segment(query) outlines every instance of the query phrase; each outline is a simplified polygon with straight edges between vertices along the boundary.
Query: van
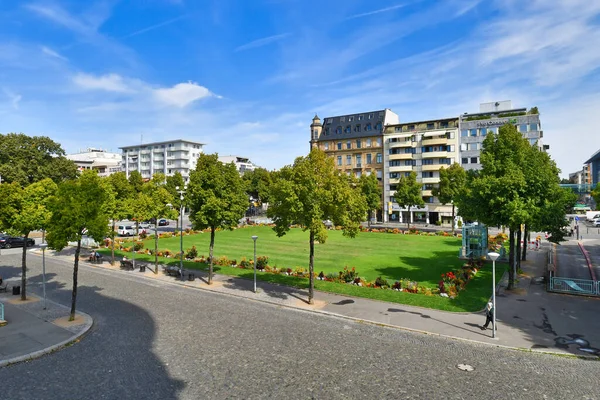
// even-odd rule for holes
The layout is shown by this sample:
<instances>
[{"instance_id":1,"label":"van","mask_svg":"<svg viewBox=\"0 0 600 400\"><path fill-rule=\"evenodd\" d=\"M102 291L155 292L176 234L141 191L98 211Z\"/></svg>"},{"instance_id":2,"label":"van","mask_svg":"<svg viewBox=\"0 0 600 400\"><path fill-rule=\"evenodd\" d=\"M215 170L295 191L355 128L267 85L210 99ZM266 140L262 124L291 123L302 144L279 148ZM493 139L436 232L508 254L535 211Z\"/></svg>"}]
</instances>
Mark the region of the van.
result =
<instances>
[{"instance_id":1,"label":"van","mask_svg":"<svg viewBox=\"0 0 600 400\"><path fill-rule=\"evenodd\" d=\"M586 217L587 221L591 222L596 219L600 218L600 211L591 211L586 213Z\"/></svg>"},{"instance_id":2,"label":"van","mask_svg":"<svg viewBox=\"0 0 600 400\"><path fill-rule=\"evenodd\" d=\"M120 225L119 227L118 225L117 234L120 236L132 236L135 234L135 230L133 226L127 225Z\"/></svg>"}]
</instances>

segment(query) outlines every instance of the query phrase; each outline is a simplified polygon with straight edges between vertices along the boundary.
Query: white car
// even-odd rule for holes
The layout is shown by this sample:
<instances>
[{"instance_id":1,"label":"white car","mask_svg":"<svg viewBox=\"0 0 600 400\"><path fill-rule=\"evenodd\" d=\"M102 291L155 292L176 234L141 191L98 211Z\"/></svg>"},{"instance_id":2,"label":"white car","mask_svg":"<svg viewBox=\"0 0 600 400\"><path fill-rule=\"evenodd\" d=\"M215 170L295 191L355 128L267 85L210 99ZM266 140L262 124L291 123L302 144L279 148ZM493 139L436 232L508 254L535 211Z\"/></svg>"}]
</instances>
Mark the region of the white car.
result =
<instances>
[{"instance_id":1,"label":"white car","mask_svg":"<svg viewBox=\"0 0 600 400\"><path fill-rule=\"evenodd\" d=\"M600 219L596 219L595 221L594 219L593 226L596 227L600 227Z\"/></svg>"},{"instance_id":2,"label":"white car","mask_svg":"<svg viewBox=\"0 0 600 400\"><path fill-rule=\"evenodd\" d=\"M117 229L117 234L120 236L131 236L135 235L135 230L134 226L130 225L119 225Z\"/></svg>"}]
</instances>

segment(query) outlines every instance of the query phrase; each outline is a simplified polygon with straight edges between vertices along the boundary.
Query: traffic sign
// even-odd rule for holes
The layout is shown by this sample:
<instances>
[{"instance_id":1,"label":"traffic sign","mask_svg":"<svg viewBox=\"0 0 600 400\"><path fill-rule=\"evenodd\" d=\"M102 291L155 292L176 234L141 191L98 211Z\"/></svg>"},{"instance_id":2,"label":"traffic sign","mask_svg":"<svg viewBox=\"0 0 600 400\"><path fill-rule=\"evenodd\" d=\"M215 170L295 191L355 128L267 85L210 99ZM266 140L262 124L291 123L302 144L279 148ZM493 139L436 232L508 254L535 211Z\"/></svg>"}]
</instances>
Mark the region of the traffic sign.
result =
<instances>
[{"instance_id":1,"label":"traffic sign","mask_svg":"<svg viewBox=\"0 0 600 400\"><path fill-rule=\"evenodd\" d=\"M577 216L575 216L575 221L578 222L579 221L579 217Z\"/></svg>"}]
</instances>

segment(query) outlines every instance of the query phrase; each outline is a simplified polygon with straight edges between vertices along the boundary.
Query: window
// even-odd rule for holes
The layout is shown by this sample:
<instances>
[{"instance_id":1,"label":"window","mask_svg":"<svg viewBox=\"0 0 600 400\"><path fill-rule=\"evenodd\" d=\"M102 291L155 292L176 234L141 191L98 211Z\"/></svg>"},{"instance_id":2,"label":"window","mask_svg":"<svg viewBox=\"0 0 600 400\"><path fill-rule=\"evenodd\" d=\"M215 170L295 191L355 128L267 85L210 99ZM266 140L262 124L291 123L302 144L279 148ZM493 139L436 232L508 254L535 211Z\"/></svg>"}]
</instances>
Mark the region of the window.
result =
<instances>
[{"instance_id":1,"label":"window","mask_svg":"<svg viewBox=\"0 0 600 400\"><path fill-rule=\"evenodd\" d=\"M382 179L382 171L380 170L376 170L376 175L377 179Z\"/></svg>"},{"instance_id":2,"label":"window","mask_svg":"<svg viewBox=\"0 0 600 400\"><path fill-rule=\"evenodd\" d=\"M393 184L389 185L389 190L391 191L395 191L397 190L397 186L396 184Z\"/></svg>"},{"instance_id":3,"label":"window","mask_svg":"<svg viewBox=\"0 0 600 400\"><path fill-rule=\"evenodd\" d=\"M480 135L482 136L486 136L487 132L487 128L481 128L480 131Z\"/></svg>"},{"instance_id":4,"label":"window","mask_svg":"<svg viewBox=\"0 0 600 400\"><path fill-rule=\"evenodd\" d=\"M538 129L538 125L537 123L533 123L531 124L530 125L530 131L537 131Z\"/></svg>"},{"instance_id":5,"label":"window","mask_svg":"<svg viewBox=\"0 0 600 400\"><path fill-rule=\"evenodd\" d=\"M398 179L400 175L401 174L397 172L393 172L389 174L390 179Z\"/></svg>"},{"instance_id":6,"label":"window","mask_svg":"<svg viewBox=\"0 0 600 400\"><path fill-rule=\"evenodd\" d=\"M365 131L370 131L372 130L372 126L371 123L367 123L365 126Z\"/></svg>"},{"instance_id":7,"label":"window","mask_svg":"<svg viewBox=\"0 0 600 400\"><path fill-rule=\"evenodd\" d=\"M422 173L422 178L431 178L435 177L433 175L433 171L425 171L423 172Z\"/></svg>"},{"instance_id":8,"label":"window","mask_svg":"<svg viewBox=\"0 0 600 400\"><path fill-rule=\"evenodd\" d=\"M372 139L368 138L366 140L366 147L371 147L371 140Z\"/></svg>"},{"instance_id":9,"label":"window","mask_svg":"<svg viewBox=\"0 0 600 400\"><path fill-rule=\"evenodd\" d=\"M362 155L358 154L355 156L356 166L357 167L361 167L362 165Z\"/></svg>"},{"instance_id":10,"label":"window","mask_svg":"<svg viewBox=\"0 0 600 400\"><path fill-rule=\"evenodd\" d=\"M381 141L383 140L381 138L377 138L376 141L376 145L379 147L381 147L382 143Z\"/></svg>"},{"instance_id":11,"label":"window","mask_svg":"<svg viewBox=\"0 0 600 400\"><path fill-rule=\"evenodd\" d=\"M338 166L342 166L342 156L337 156L337 164Z\"/></svg>"},{"instance_id":12,"label":"window","mask_svg":"<svg viewBox=\"0 0 600 400\"><path fill-rule=\"evenodd\" d=\"M438 161L440 165L450 165L450 159L448 158L440 158Z\"/></svg>"},{"instance_id":13,"label":"window","mask_svg":"<svg viewBox=\"0 0 600 400\"><path fill-rule=\"evenodd\" d=\"M373 119L374 116L371 112L368 116L368 119Z\"/></svg>"},{"instance_id":14,"label":"window","mask_svg":"<svg viewBox=\"0 0 600 400\"><path fill-rule=\"evenodd\" d=\"M471 164L477 164L478 162L478 158L476 157L471 157L470 162L471 160Z\"/></svg>"},{"instance_id":15,"label":"window","mask_svg":"<svg viewBox=\"0 0 600 400\"><path fill-rule=\"evenodd\" d=\"M498 127L491 127L493 128L488 128L488 132L491 133L497 134L498 132Z\"/></svg>"},{"instance_id":16,"label":"window","mask_svg":"<svg viewBox=\"0 0 600 400\"><path fill-rule=\"evenodd\" d=\"M347 125L345 129L345 133L351 133L351 125Z\"/></svg>"},{"instance_id":17,"label":"window","mask_svg":"<svg viewBox=\"0 0 600 400\"><path fill-rule=\"evenodd\" d=\"M399 160L393 160L389 161L389 167L401 166L401 161Z\"/></svg>"},{"instance_id":18,"label":"window","mask_svg":"<svg viewBox=\"0 0 600 400\"><path fill-rule=\"evenodd\" d=\"M538 139L536 138L530 138L529 141L531 145L535 145Z\"/></svg>"},{"instance_id":19,"label":"window","mask_svg":"<svg viewBox=\"0 0 600 400\"><path fill-rule=\"evenodd\" d=\"M468 135L468 130L464 129L462 130L461 131L461 137L467 137Z\"/></svg>"},{"instance_id":20,"label":"window","mask_svg":"<svg viewBox=\"0 0 600 400\"><path fill-rule=\"evenodd\" d=\"M342 143L340 142L337 143L337 148L338 150L342 150Z\"/></svg>"},{"instance_id":21,"label":"window","mask_svg":"<svg viewBox=\"0 0 600 400\"><path fill-rule=\"evenodd\" d=\"M527 130L528 126L527 124L523 124L519 125L519 132L524 133L526 133L528 129Z\"/></svg>"},{"instance_id":22,"label":"window","mask_svg":"<svg viewBox=\"0 0 600 400\"><path fill-rule=\"evenodd\" d=\"M435 160L432 159L423 159L422 161L423 165L433 165L433 161Z\"/></svg>"},{"instance_id":23,"label":"window","mask_svg":"<svg viewBox=\"0 0 600 400\"><path fill-rule=\"evenodd\" d=\"M345 117L340 117L340 122L345 122Z\"/></svg>"},{"instance_id":24,"label":"window","mask_svg":"<svg viewBox=\"0 0 600 400\"><path fill-rule=\"evenodd\" d=\"M366 154L366 162L367 164L371 164L372 162L372 155L373 154L370 153Z\"/></svg>"},{"instance_id":25,"label":"window","mask_svg":"<svg viewBox=\"0 0 600 400\"><path fill-rule=\"evenodd\" d=\"M402 127L400 126L396 126L395 128L395 132L400 132L402 131Z\"/></svg>"},{"instance_id":26,"label":"window","mask_svg":"<svg viewBox=\"0 0 600 400\"><path fill-rule=\"evenodd\" d=\"M357 118L358 121L362 121L363 119L363 115L359 115Z\"/></svg>"},{"instance_id":27,"label":"window","mask_svg":"<svg viewBox=\"0 0 600 400\"><path fill-rule=\"evenodd\" d=\"M327 142L324 143L324 148L325 150L329 150L329 143Z\"/></svg>"},{"instance_id":28,"label":"window","mask_svg":"<svg viewBox=\"0 0 600 400\"><path fill-rule=\"evenodd\" d=\"M357 139L356 142L356 148L359 149L362 147L362 144L360 139Z\"/></svg>"},{"instance_id":29,"label":"window","mask_svg":"<svg viewBox=\"0 0 600 400\"><path fill-rule=\"evenodd\" d=\"M429 130L434 129L435 124L433 123L427 123L427 129Z\"/></svg>"},{"instance_id":30,"label":"window","mask_svg":"<svg viewBox=\"0 0 600 400\"><path fill-rule=\"evenodd\" d=\"M468 158L462 158L461 163L464 164L468 164Z\"/></svg>"},{"instance_id":31,"label":"window","mask_svg":"<svg viewBox=\"0 0 600 400\"><path fill-rule=\"evenodd\" d=\"M325 130L325 135L329 135L330 134L330 130L329 127L326 127Z\"/></svg>"},{"instance_id":32,"label":"window","mask_svg":"<svg viewBox=\"0 0 600 400\"><path fill-rule=\"evenodd\" d=\"M444 121L442 122L441 123L441 128L447 128L449 127L449 123L448 121Z\"/></svg>"},{"instance_id":33,"label":"window","mask_svg":"<svg viewBox=\"0 0 600 400\"><path fill-rule=\"evenodd\" d=\"M381 131L382 129L382 124L380 121L378 124L377 122L376 129L376 130Z\"/></svg>"},{"instance_id":34,"label":"window","mask_svg":"<svg viewBox=\"0 0 600 400\"><path fill-rule=\"evenodd\" d=\"M346 149L351 149L351 141L347 141L346 144Z\"/></svg>"},{"instance_id":35,"label":"window","mask_svg":"<svg viewBox=\"0 0 600 400\"><path fill-rule=\"evenodd\" d=\"M360 132L361 130L361 126L362 125L358 124L356 126L355 124L354 132Z\"/></svg>"},{"instance_id":36,"label":"window","mask_svg":"<svg viewBox=\"0 0 600 400\"><path fill-rule=\"evenodd\" d=\"M332 122L332 118L327 118L326 120L326 124L331 124Z\"/></svg>"},{"instance_id":37,"label":"window","mask_svg":"<svg viewBox=\"0 0 600 400\"><path fill-rule=\"evenodd\" d=\"M351 165L352 161L351 159L351 155L347 155L346 158L346 165Z\"/></svg>"},{"instance_id":38,"label":"window","mask_svg":"<svg viewBox=\"0 0 600 400\"><path fill-rule=\"evenodd\" d=\"M404 160L404 166L412 166L414 165L414 161L417 161L415 160Z\"/></svg>"},{"instance_id":39,"label":"window","mask_svg":"<svg viewBox=\"0 0 600 400\"><path fill-rule=\"evenodd\" d=\"M342 127L340 126L339 125L336 129L336 134L341 134L342 132Z\"/></svg>"},{"instance_id":40,"label":"window","mask_svg":"<svg viewBox=\"0 0 600 400\"><path fill-rule=\"evenodd\" d=\"M408 125L408 130L410 131L414 131L415 129L415 125Z\"/></svg>"},{"instance_id":41,"label":"window","mask_svg":"<svg viewBox=\"0 0 600 400\"><path fill-rule=\"evenodd\" d=\"M467 149L467 144L465 143L461 143L460 146L460 151L466 151Z\"/></svg>"},{"instance_id":42,"label":"window","mask_svg":"<svg viewBox=\"0 0 600 400\"><path fill-rule=\"evenodd\" d=\"M356 178L360 178L362 174L362 173L361 171L357 171L355 174Z\"/></svg>"},{"instance_id":43,"label":"window","mask_svg":"<svg viewBox=\"0 0 600 400\"><path fill-rule=\"evenodd\" d=\"M348 118L348 122L351 122L355 119L353 118L355 117L351 116L349 117Z\"/></svg>"},{"instance_id":44,"label":"window","mask_svg":"<svg viewBox=\"0 0 600 400\"><path fill-rule=\"evenodd\" d=\"M470 136L477 136L477 129L470 129Z\"/></svg>"},{"instance_id":45,"label":"window","mask_svg":"<svg viewBox=\"0 0 600 400\"><path fill-rule=\"evenodd\" d=\"M377 163L381 163L382 161L382 155L381 153L377 153L376 156L376 161Z\"/></svg>"}]
</instances>

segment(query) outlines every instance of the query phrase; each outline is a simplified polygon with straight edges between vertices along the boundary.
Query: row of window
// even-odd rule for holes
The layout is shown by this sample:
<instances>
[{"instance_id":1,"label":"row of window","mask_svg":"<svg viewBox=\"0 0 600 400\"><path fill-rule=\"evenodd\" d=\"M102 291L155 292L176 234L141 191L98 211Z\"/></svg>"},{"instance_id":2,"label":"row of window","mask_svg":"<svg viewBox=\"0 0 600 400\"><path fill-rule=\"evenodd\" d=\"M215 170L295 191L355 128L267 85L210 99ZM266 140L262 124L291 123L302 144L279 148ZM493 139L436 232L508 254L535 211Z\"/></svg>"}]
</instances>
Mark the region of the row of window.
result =
<instances>
[{"instance_id":1,"label":"row of window","mask_svg":"<svg viewBox=\"0 0 600 400\"><path fill-rule=\"evenodd\" d=\"M437 127L435 123L427 123L426 125L422 126L423 124L420 125L422 130L424 128L428 130L437 129L445 129L450 127L450 123L447 121L441 121ZM410 125L396 126L395 129L396 132L410 131L414 131L418 129L417 125L413 124ZM451 125L454 126L454 124Z\"/></svg>"},{"instance_id":2,"label":"row of window","mask_svg":"<svg viewBox=\"0 0 600 400\"><path fill-rule=\"evenodd\" d=\"M362 154L354 154L355 164L356 167L361 167L363 158L362 159ZM372 153L367 153L365 157L365 161L367 165L372 164ZM352 165L352 155L346 155L346 165ZM382 154L377 152L376 157L376 163L382 163ZM342 167L343 158L341 155L337 157L337 165Z\"/></svg>"},{"instance_id":3,"label":"row of window","mask_svg":"<svg viewBox=\"0 0 600 400\"><path fill-rule=\"evenodd\" d=\"M381 147L381 137L374 140L370 139L372 138L367 138L364 142L364 146L363 145L363 139L357 139L353 141L349 140L344 143L343 142L331 143L331 147L329 142L324 142L324 150L333 150L337 147L337 150L350 149L360 149L366 146L366 148L375 147Z\"/></svg>"},{"instance_id":4,"label":"row of window","mask_svg":"<svg viewBox=\"0 0 600 400\"><path fill-rule=\"evenodd\" d=\"M479 162L479 157L473 157L467 158L469 157L464 157L461 159L461 163L464 164L478 164Z\"/></svg>"},{"instance_id":5,"label":"row of window","mask_svg":"<svg viewBox=\"0 0 600 400\"><path fill-rule=\"evenodd\" d=\"M437 159L433 158L431 159L425 159L421 160L421 164L418 163L418 160L411 159L409 160L393 160L389 161L389 167L404 166L430 165L451 165L453 161L453 158L441 158Z\"/></svg>"},{"instance_id":6,"label":"row of window","mask_svg":"<svg viewBox=\"0 0 600 400\"><path fill-rule=\"evenodd\" d=\"M379 122L374 126L370 123L365 124L363 129L360 124L356 124L353 128L352 125L346 125L345 127L337 126L335 130L335 134L349 133L356 132L360 132L364 129L365 132L369 132L374 130L377 131L382 131L382 124L383 123ZM324 132L324 136L330 135L331 131L330 127L325 127Z\"/></svg>"},{"instance_id":7,"label":"row of window","mask_svg":"<svg viewBox=\"0 0 600 400\"><path fill-rule=\"evenodd\" d=\"M365 119L365 117L362 113L358 115L347 116L341 116L340 118L340 122L345 122L347 117L347 121L350 122L357 121L361 121ZM375 114L374 113L370 113L366 115L366 116L368 120L371 120L375 118ZM325 122L326 124L330 124L333 122L333 118L327 118ZM384 114L383 112L379 112L378 117L379 115L379 119L383 119Z\"/></svg>"},{"instance_id":8,"label":"row of window","mask_svg":"<svg viewBox=\"0 0 600 400\"><path fill-rule=\"evenodd\" d=\"M461 131L461 137L466 137L470 136L472 137L481 136L485 136L489 133L498 133L498 127L491 127L487 128L483 127L485 128L481 128L463 129ZM532 123L530 124L519 124L517 127L519 132L524 133L535 131L539 131L539 125L536 123Z\"/></svg>"}]
</instances>

